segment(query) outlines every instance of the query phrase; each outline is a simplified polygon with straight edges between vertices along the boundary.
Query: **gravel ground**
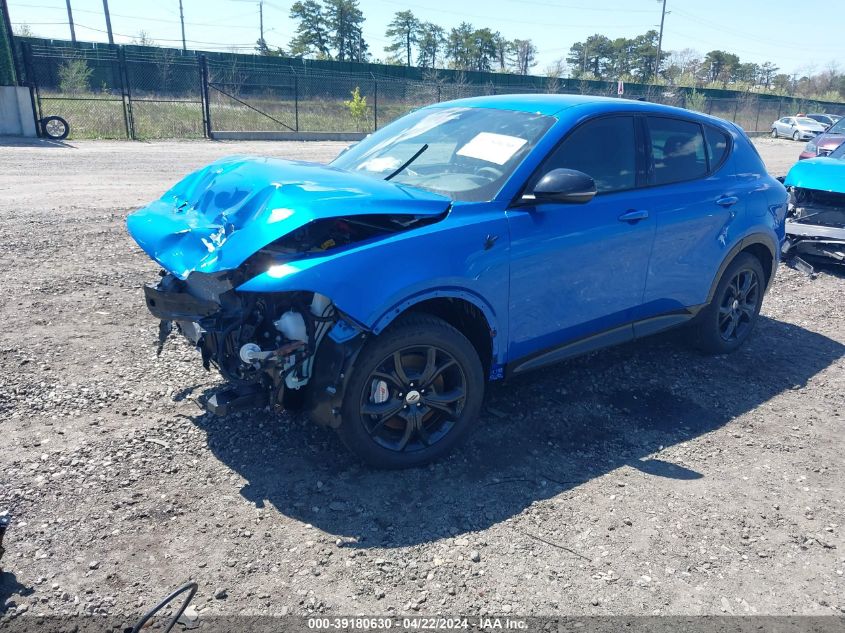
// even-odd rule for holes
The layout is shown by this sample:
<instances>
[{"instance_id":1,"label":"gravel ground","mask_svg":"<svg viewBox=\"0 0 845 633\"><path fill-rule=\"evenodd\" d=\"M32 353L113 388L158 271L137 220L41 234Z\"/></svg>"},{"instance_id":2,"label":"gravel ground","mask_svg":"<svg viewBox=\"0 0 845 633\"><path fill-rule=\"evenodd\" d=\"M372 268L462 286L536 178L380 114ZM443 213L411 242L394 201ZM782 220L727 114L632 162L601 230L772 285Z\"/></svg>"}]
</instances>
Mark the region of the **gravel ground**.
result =
<instances>
[{"instance_id":1,"label":"gravel ground","mask_svg":"<svg viewBox=\"0 0 845 633\"><path fill-rule=\"evenodd\" d=\"M195 603L203 614L627 614L829 614L845 612L845 442L842 431L845 377L842 275L830 269L811 279L782 266L753 339L732 357L703 358L685 347L682 334L664 335L581 358L492 388L484 416L470 442L442 463L409 472L376 472L357 465L331 431L311 426L299 416L260 414L214 419L200 412L194 398L217 382L185 343L170 343L160 358L155 355L156 324L144 308L139 285L155 277L156 267L125 234L123 218L187 172L225 154L254 153L328 161L342 146L335 143L94 142L0 144L0 267L3 285L0 340L0 508L13 514L0 581L0 619L27 614L106 613L131 617L189 577L201 585ZM801 149L796 143L762 139L756 142L774 174L783 174Z\"/></svg>"}]
</instances>

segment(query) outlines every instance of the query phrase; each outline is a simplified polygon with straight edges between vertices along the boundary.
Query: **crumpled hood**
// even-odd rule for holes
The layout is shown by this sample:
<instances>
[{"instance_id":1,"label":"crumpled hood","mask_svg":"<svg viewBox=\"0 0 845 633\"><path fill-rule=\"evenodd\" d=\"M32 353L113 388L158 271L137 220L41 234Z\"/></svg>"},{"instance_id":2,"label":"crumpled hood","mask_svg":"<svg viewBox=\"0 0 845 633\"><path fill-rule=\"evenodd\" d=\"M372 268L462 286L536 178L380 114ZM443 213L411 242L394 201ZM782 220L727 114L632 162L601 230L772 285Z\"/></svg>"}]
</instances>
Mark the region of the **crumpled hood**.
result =
<instances>
[{"instance_id":1,"label":"crumpled hood","mask_svg":"<svg viewBox=\"0 0 845 633\"><path fill-rule=\"evenodd\" d=\"M785 179L784 185L808 189L839 193L845 193L845 160L826 157L818 157L801 161L792 166Z\"/></svg>"},{"instance_id":2,"label":"crumpled hood","mask_svg":"<svg viewBox=\"0 0 845 633\"><path fill-rule=\"evenodd\" d=\"M436 216L448 209L450 201L447 197L403 186L368 176L311 163L254 157L230 157L218 161L186 177L156 201L130 215L127 220L127 230L146 253L170 272L183 279L193 271L211 273L236 268L256 251L316 219L373 214L404 214L420 216Z\"/></svg>"}]
</instances>

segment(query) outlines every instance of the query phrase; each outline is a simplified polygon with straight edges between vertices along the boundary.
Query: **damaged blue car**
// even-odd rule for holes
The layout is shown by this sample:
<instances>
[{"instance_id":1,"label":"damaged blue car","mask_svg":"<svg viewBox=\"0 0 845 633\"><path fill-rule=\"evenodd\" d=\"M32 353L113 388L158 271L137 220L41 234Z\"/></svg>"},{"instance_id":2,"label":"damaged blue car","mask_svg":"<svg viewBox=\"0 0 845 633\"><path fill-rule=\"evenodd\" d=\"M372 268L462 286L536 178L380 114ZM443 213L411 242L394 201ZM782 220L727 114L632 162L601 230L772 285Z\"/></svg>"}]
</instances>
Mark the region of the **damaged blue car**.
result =
<instances>
[{"instance_id":1,"label":"damaged blue car","mask_svg":"<svg viewBox=\"0 0 845 633\"><path fill-rule=\"evenodd\" d=\"M790 195L786 230L787 237L783 250L785 256L792 258L806 257L811 260L845 264L845 143L828 155L800 161L791 168L784 181Z\"/></svg>"},{"instance_id":2,"label":"damaged blue car","mask_svg":"<svg viewBox=\"0 0 845 633\"><path fill-rule=\"evenodd\" d=\"M511 95L439 103L410 113L345 151L328 166L264 158L227 157L186 177L158 200L128 217L128 230L143 250L163 268L161 279L144 287L146 306L159 321L162 344L174 326L196 346L207 369L213 365L229 383L206 402L207 409L222 414L251 406L306 407L314 421L336 429L345 444L364 461L380 467L399 468L423 464L443 455L465 438L479 415L487 383L677 326L689 325L700 349L720 355L737 349L750 334L779 261L787 204L787 190L769 174L747 136L732 123L681 109L629 100L557 95Z\"/></svg>"}]
</instances>

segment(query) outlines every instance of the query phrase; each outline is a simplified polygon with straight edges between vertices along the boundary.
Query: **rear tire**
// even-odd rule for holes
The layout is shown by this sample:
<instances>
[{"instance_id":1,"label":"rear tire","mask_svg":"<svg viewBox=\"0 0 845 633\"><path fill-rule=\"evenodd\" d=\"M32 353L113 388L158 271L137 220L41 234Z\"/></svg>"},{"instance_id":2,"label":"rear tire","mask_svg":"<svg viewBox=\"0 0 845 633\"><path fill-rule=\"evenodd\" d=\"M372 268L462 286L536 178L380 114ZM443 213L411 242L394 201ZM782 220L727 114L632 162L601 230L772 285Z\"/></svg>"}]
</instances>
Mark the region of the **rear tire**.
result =
<instances>
[{"instance_id":1,"label":"rear tire","mask_svg":"<svg viewBox=\"0 0 845 633\"><path fill-rule=\"evenodd\" d=\"M740 253L727 268L721 278L711 301L696 318L695 329L696 346L704 353L717 355L731 353L740 347L750 335L758 318L765 288L765 274L759 259L748 253Z\"/></svg>"},{"instance_id":2,"label":"rear tire","mask_svg":"<svg viewBox=\"0 0 845 633\"><path fill-rule=\"evenodd\" d=\"M485 383L482 364L474 347L458 330L439 318L424 314L412 314L402 318L365 346L357 359L345 393L342 408L342 422L337 431L345 445L357 456L368 464L379 468L396 469L420 466L442 457L464 440L478 418L483 400Z\"/></svg>"}]
</instances>

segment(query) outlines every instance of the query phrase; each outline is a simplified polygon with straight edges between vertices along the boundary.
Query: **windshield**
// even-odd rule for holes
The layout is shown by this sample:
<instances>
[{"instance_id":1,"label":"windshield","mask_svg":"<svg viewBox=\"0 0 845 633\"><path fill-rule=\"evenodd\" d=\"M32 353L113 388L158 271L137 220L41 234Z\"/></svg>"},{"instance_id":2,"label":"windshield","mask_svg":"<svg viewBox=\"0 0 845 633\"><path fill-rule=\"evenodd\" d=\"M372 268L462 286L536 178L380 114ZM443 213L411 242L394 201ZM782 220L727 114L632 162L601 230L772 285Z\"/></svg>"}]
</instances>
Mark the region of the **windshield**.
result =
<instances>
[{"instance_id":1,"label":"windshield","mask_svg":"<svg viewBox=\"0 0 845 633\"><path fill-rule=\"evenodd\" d=\"M351 171L357 171L379 178L436 192L461 201L484 201L492 199L518 165L555 121L552 117L532 113L486 108L446 107L432 107L413 112L371 135L333 161L332 166Z\"/></svg>"},{"instance_id":2,"label":"windshield","mask_svg":"<svg viewBox=\"0 0 845 633\"><path fill-rule=\"evenodd\" d=\"M845 159L845 143L843 143L830 154L829 155L830 158L841 159Z\"/></svg>"},{"instance_id":3,"label":"windshield","mask_svg":"<svg viewBox=\"0 0 845 633\"><path fill-rule=\"evenodd\" d=\"M796 119L797 123L805 125L816 125L820 124L816 120L809 118L802 117Z\"/></svg>"},{"instance_id":4,"label":"windshield","mask_svg":"<svg viewBox=\"0 0 845 633\"><path fill-rule=\"evenodd\" d=\"M828 133L841 134L845 134L845 119L841 119L838 121L827 130Z\"/></svg>"}]
</instances>

